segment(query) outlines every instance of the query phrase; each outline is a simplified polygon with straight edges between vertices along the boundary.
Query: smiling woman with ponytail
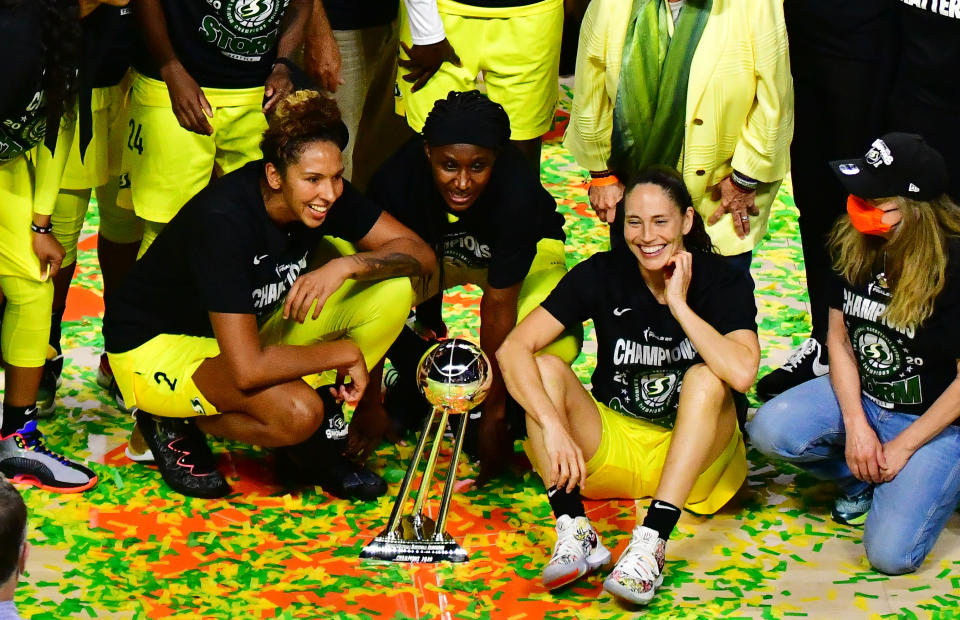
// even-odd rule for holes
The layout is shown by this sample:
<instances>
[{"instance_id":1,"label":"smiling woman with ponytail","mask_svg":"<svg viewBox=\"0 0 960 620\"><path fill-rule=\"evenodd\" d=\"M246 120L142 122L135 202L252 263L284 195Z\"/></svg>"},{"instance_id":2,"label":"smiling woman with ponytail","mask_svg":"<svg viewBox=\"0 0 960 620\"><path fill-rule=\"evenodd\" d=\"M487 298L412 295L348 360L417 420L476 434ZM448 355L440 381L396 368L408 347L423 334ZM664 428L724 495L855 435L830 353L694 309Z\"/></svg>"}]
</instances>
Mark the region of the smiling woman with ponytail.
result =
<instances>
[{"instance_id":1,"label":"smiling woman with ponytail","mask_svg":"<svg viewBox=\"0 0 960 620\"><path fill-rule=\"evenodd\" d=\"M944 159L917 134L890 133L874 141L865 158L831 163L839 179L850 193L846 215L836 222L828 244L836 274L830 311L828 339L830 374L790 389L763 406L748 425L752 443L762 452L789 461L820 478L836 482L840 492L832 513L834 520L851 525L864 524L864 549L873 568L890 575L912 572L921 566L960 499L960 208L947 197L948 180Z\"/></svg>"}]
</instances>

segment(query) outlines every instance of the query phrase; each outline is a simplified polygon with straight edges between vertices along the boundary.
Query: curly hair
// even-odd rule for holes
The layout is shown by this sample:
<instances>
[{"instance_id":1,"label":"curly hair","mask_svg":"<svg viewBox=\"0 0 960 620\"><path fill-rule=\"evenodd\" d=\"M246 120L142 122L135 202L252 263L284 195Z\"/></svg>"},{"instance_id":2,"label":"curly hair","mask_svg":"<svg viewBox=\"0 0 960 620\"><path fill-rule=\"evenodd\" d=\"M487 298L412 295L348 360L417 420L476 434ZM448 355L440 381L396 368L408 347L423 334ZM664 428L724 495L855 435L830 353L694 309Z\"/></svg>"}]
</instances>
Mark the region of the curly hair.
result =
<instances>
[{"instance_id":1,"label":"curly hair","mask_svg":"<svg viewBox=\"0 0 960 620\"><path fill-rule=\"evenodd\" d=\"M282 174L289 165L296 163L307 146L317 141L327 141L336 144L342 151L346 146L349 138L347 129L341 118L340 111L334 101L313 90L298 90L288 95L275 106L267 118L268 126L261 139L261 148L265 161L274 165Z\"/></svg>"},{"instance_id":2,"label":"curly hair","mask_svg":"<svg viewBox=\"0 0 960 620\"><path fill-rule=\"evenodd\" d=\"M638 186L644 184L652 184L657 186L666 194L682 213L693 204L691 195L686 187L682 177L676 170L662 165L655 165L642 169L626 186L624 198L617 206L616 216L622 223L624 216L624 205L627 195ZM708 253L717 252L706 230L700 214L695 211L691 230L682 238L685 250L693 250Z\"/></svg>"}]
</instances>

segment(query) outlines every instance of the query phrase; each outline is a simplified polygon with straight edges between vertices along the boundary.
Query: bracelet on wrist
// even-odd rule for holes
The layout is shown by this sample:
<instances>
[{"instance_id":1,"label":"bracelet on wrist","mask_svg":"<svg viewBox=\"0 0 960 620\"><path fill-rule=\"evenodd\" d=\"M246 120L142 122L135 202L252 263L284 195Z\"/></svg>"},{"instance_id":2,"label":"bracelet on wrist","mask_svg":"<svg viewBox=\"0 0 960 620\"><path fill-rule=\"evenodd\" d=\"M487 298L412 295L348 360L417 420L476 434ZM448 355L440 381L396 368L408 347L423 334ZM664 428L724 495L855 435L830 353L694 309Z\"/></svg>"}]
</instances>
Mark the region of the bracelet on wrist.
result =
<instances>
[{"instance_id":1,"label":"bracelet on wrist","mask_svg":"<svg viewBox=\"0 0 960 620\"><path fill-rule=\"evenodd\" d=\"M592 178L590 184L591 187L600 187L613 185L619 183L618 177L611 173L610 175L602 177L596 178Z\"/></svg>"},{"instance_id":2,"label":"bracelet on wrist","mask_svg":"<svg viewBox=\"0 0 960 620\"><path fill-rule=\"evenodd\" d=\"M735 170L734 170L730 177L732 182L736 188L746 193L748 193L756 191L759 183L756 179L754 179Z\"/></svg>"},{"instance_id":3,"label":"bracelet on wrist","mask_svg":"<svg viewBox=\"0 0 960 620\"><path fill-rule=\"evenodd\" d=\"M52 223L45 226L40 226L35 223L31 222L30 227L31 231L35 233L42 234L51 234L53 230Z\"/></svg>"},{"instance_id":4,"label":"bracelet on wrist","mask_svg":"<svg viewBox=\"0 0 960 620\"><path fill-rule=\"evenodd\" d=\"M616 175L610 170L604 170L602 171L589 171L591 178L595 179L604 178Z\"/></svg>"},{"instance_id":5,"label":"bracelet on wrist","mask_svg":"<svg viewBox=\"0 0 960 620\"><path fill-rule=\"evenodd\" d=\"M293 61L288 58L284 57L277 57L271 67L271 73L279 65L285 66L287 69L292 71L299 68Z\"/></svg>"}]
</instances>

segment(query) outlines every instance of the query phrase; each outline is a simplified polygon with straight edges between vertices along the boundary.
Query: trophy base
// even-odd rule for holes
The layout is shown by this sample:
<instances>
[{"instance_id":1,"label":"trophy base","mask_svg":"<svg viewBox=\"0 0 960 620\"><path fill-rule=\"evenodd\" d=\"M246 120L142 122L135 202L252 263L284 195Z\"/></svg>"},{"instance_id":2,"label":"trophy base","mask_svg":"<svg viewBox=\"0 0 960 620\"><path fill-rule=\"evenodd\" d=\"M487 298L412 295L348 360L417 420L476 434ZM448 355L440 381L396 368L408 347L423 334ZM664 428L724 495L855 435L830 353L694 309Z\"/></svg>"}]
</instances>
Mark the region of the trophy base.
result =
<instances>
[{"instance_id":1,"label":"trophy base","mask_svg":"<svg viewBox=\"0 0 960 620\"><path fill-rule=\"evenodd\" d=\"M363 559L375 559L394 562L414 563L464 562L469 559L466 550L444 532L436 534L434 521L427 517L418 515L403 517L397 530L391 533L385 531L365 547L359 556Z\"/></svg>"}]
</instances>

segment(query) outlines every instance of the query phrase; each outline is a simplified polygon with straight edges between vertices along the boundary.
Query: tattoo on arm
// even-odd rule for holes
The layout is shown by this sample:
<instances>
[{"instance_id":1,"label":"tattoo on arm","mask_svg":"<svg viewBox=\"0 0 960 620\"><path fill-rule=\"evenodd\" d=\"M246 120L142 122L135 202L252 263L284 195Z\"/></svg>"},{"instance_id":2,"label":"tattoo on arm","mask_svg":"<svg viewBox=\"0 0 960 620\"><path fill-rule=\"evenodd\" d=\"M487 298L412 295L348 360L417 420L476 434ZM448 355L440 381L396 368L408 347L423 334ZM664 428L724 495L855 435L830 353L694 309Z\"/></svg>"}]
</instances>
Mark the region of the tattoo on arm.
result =
<instances>
[{"instance_id":1,"label":"tattoo on arm","mask_svg":"<svg viewBox=\"0 0 960 620\"><path fill-rule=\"evenodd\" d=\"M420 276L423 271L420 262L410 255L399 252L392 252L383 256L375 256L364 253L349 256L355 261L357 268L352 279L363 280L380 279L401 276Z\"/></svg>"}]
</instances>

